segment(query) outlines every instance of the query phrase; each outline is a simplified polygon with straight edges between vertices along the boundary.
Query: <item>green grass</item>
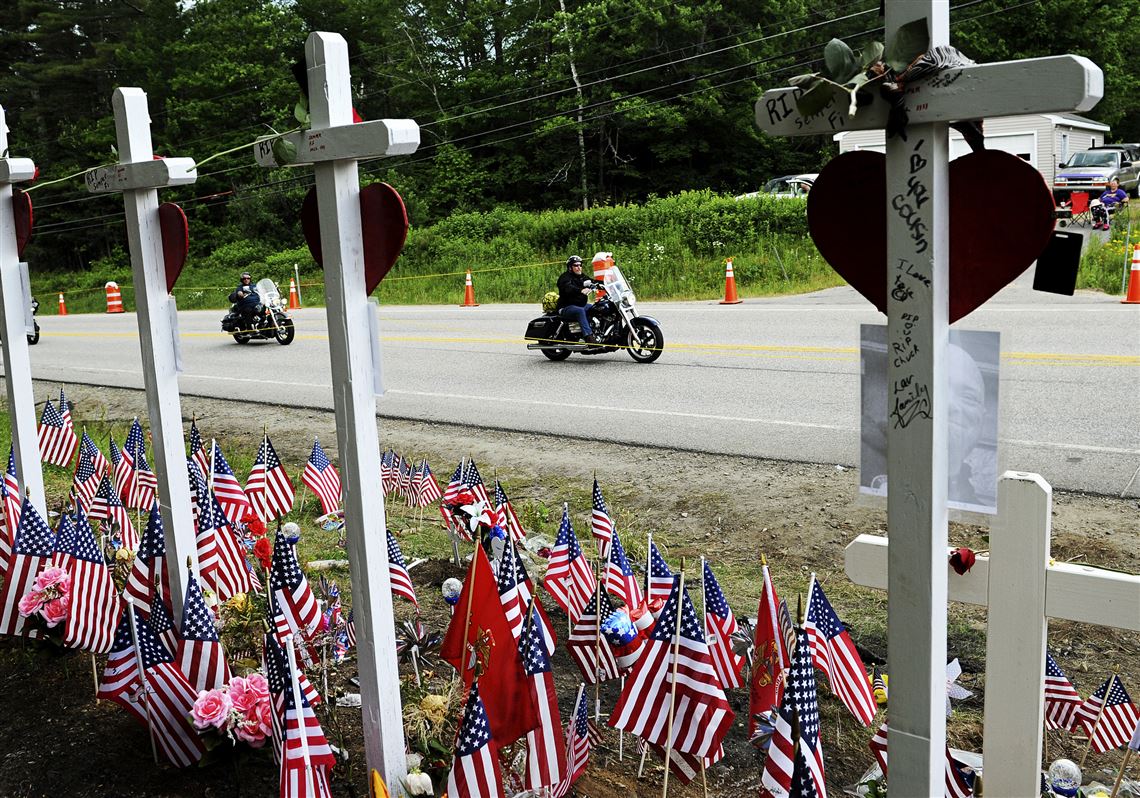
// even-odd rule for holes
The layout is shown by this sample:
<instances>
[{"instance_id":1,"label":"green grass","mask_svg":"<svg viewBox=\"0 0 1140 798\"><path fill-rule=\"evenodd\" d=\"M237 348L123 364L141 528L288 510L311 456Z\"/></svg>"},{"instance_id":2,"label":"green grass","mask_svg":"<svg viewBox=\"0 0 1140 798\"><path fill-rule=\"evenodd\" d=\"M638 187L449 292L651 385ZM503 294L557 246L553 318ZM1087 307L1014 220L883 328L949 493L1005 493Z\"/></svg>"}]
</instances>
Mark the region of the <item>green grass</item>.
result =
<instances>
[{"instance_id":1,"label":"green grass","mask_svg":"<svg viewBox=\"0 0 1140 798\"><path fill-rule=\"evenodd\" d=\"M1125 279L1129 270L1134 246L1140 242L1140 202L1130 202L1129 206L1115 214L1109 238L1105 241L1094 235L1090 236L1087 248L1082 256L1077 284L1078 288L1098 290L1111 295L1120 294L1125 286Z\"/></svg>"}]
</instances>

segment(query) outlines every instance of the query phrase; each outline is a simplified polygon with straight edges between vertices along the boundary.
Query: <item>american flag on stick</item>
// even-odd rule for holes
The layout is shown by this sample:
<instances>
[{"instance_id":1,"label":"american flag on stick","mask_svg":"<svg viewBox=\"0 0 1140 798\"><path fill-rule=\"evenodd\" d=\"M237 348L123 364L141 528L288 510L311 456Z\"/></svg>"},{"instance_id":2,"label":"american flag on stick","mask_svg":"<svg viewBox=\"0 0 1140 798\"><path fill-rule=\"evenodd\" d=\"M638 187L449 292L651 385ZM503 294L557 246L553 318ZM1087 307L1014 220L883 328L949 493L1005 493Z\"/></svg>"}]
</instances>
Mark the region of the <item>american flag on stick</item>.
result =
<instances>
[{"instance_id":1,"label":"american flag on stick","mask_svg":"<svg viewBox=\"0 0 1140 798\"><path fill-rule=\"evenodd\" d=\"M381 483L383 495L387 497L390 493L393 485L395 452L390 449L382 453L380 465Z\"/></svg>"},{"instance_id":2,"label":"american flag on stick","mask_svg":"<svg viewBox=\"0 0 1140 798\"><path fill-rule=\"evenodd\" d=\"M73 428L65 422L49 398L45 403L38 431L38 443L42 462L63 467L69 466L78 445L78 440Z\"/></svg>"},{"instance_id":3,"label":"american flag on stick","mask_svg":"<svg viewBox=\"0 0 1140 798\"><path fill-rule=\"evenodd\" d=\"M113 436L109 436L110 472L115 492L125 503L130 501L131 482L133 473L128 462L124 458Z\"/></svg>"},{"instance_id":4,"label":"american flag on stick","mask_svg":"<svg viewBox=\"0 0 1140 798\"><path fill-rule=\"evenodd\" d=\"M109 477L104 473L88 512L88 518L101 521L101 532L109 535L118 530L122 546L131 551L137 551L139 544L139 537L130 519L130 514L111 485Z\"/></svg>"},{"instance_id":5,"label":"american flag on stick","mask_svg":"<svg viewBox=\"0 0 1140 798\"><path fill-rule=\"evenodd\" d=\"M794 796L826 798L825 774L820 736L820 719L812 653L806 632L800 631L790 670L788 682L778 714L761 783L760 798L788 798Z\"/></svg>"},{"instance_id":6,"label":"american flag on stick","mask_svg":"<svg viewBox=\"0 0 1140 798\"><path fill-rule=\"evenodd\" d=\"M591 684L620 678L621 671L609 641L600 632L599 625L615 611L608 595L600 584L584 607L572 629L567 640L567 648L571 657L579 667L587 683Z\"/></svg>"},{"instance_id":7,"label":"american flag on stick","mask_svg":"<svg viewBox=\"0 0 1140 798\"><path fill-rule=\"evenodd\" d=\"M319 605L304 574L301 570L293 548L283 533L278 532L275 539L270 578L270 588L274 596L279 613L283 616L293 634L301 638L307 638L316 628L320 619Z\"/></svg>"},{"instance_id":8,"label":"american flag on stick","mask_svg":"<svg viewBox=\"0 0 1140 798\"><path fill-rule=\"evenodd\" d=\"M596 477L593 479L592 498L591 531L597 545L600 560L607 560L614 529L614 525L610 517L608 509Z\"/></svg>"},{"instance_id":9,"label":"american flag on stick","mask_svg":"<svg viewBox=\"0 0 1140 798\"><path fill-rule=\"evenodd\" d=\"M150 605L156 596L155 587L156 576L161 580L162 596L170 598L169 577L166 561L166 551L164 526L157 501L151 508L146 526L134 562L123 591L124 596L142 606Z\"/></svg>"},{"instance_id":10,"label":"american flag on stick","mask_svg":"<svg viewBox=\"0 0 1140 798\"><path fill-rule=\"evenodd\" d=\"M566 749L563 735L556 690L546 644L536 613L530 608L519 644L520 657L533 695L539 721L538 727L527 734L527 746L528 752L525 779L527 789L538 791L545 787L554 787L567 777Z\"/></svg>"},{"instance_id":11,"label":"american flag on stick","mask_svg":"<svg viewBox=\"0 0 1140 798\"><path fill-rule=\"evenodd\" d=\"M827 599L818 581L813 573L804 626L809 639L816 666L827 675L832 690L862 725L869 726L875 715L877 708L864 665L849 634Z\"/></svg>"},{"instance_id":12,"label":"american flag on stick","mask_svg":"<svg viewBox=\"0 0 1140 798\"><path fill-rule=\"evenodd\" d=\"M1113 750L1129 742L1140 720L1140 714L1126 691L1122 681L1117 674L1113 674L1083 703L1076 713L1076 722L1081 724L1089 738L1092 752L1101 753Z\"/></svg>"},{"instance_id":13,"label":"american flag on stick","mask_svg":"<svg viewBox=\"0 0 1140 798\"><path fill-rule=\"evenodd\" d=\"M11 553L16 530L19 524L21 504L21 491L17 480L13 448L10 446L7 469L0 480L0 500L2 504L0 508L0 578L5 575Z\"/></svg>"},{"instance_id":14,"label":"american flag on stick","mask_svg":"<svg viewBox=\"0 0 1140 798\"><path fill-rule=\"evenodd\" d=\"M419 604L406 564L397 540L390 531L386 531L387 546L389 573L392 591L394 595L404 597L410 601L418 608Z\"/></svg>"},{"instance_id":15,"label":"american flag on stick","mask_svg":"<svg viewBox=\"0 0 1140 798\"><path fill-rule=\"evenodd\" d=\"M661 555L655 543L650 538L648 561L648 581L647 600L651 601L658 600L664 601L669 597L674 581L674 575Z\"/></svg>"},{"instance_id":16,"label":"american flag on stick","mask_svg":"<svg viewBox=\"0 0 1140 798\"><path fill-rule=\"evenodd\" d=\"M968 779L966 775L962 770L962 765L953 756L948 746L945 752L944 774L944 798L968 798L973 795L972 779ZM869 746L874 754L885 776L888 772L888 743L889 727L887 723L883 723L869 742Z\"/></svg>"},{"instance_id":17,"label":"american flag on stick","mask_svg":"<svg viewBox=\"0 0 1140 798\"><path fill-rule=\"evenodd\" d=\"M220 601L225 601L236 595L251 591L254 585L251 572L246 559L244 549L238 540L217 498L207 492L205 503L199 510L196 541L201 579L217 596Z\"/></svg>"},{"instance_id":18,"label":"american flag on stick","mask_svg":"<svg viewBox=\"0 0 1140 798\"><path fill-rule=\"evenodd\" d=\"M30 590L39 572L53 554L56 536L29 500L25 496L23 503L5 578L0 593L0 635L12 635L39 637L39 629L19 613L18 606L21 599Z\"/></svg>"},{"instance_id":19,"label":"american flag on stick","mask_svg":"<svg viewBox=\"0 0 1140 798\"><path fill-rule=\"evenodd\" d=\"M581 549L572 527L568 511L568 506L564 504L562 519L543 582L547 590L555 601L568 615L573 622L578 618L595 588L595 577Z\"/></svg>"},{"instance_id":20,"label":"american flag on stick","mask_svg":"<svg viewBox=\"0 0 1140 798\"><path fill-rule=\"evenodd\" d=\"M454 504L463 488L463 472L465 465L465 461L461 461L454 471L450 480L443 492L440 505L440 513L447 529L452 530L454 526L454 514L447 506Z\"/></svg>"},{"instance_id":21,"label":"american flag on stick","mask_svg":"<svg viewBox=\"0 0 1140 798\"><path fill-rule=\"evenodd\" d=\"M213 457L212 490L225 516L231 524L237 524L242 522L247 512L254 510L241 485L215 441L213 445Z\"/></svg>"},{"instance_id":22,"label":"american flag on stick","mask_svg":"<svg viewBox=\"0 0 1140 798\"><path fill-rule=\"evenodd\" d=\"M218 635L215 616L207 606L197 579L191 570L188 577L179 635L177 658L178 665L192 687L197 691L206 691L223 688L230 680L231 675L224 651Z\"/></svg>"},{"instance_id":23,"label":"american flag on stick","mask_svg":"<svg viewBox=\"0 0 1140 798\"><path fill-rule=\"evenodd\" d=\"M302 483L316 494L321 504L323 513L327 514L340 508L341 498L341 483L338 472L332 464L318 441L314 440L313 448L302 475Z\"/></svg>"},{"instance_id":24,"label":"american flag on stick","mask_svg":"<svg viewBox=\"0 0 1140 798\"><path fill-rule=\"evenodd\" d=\"M206 449L199 431L196 425L196 419L192 419L189 434L189 455L198 466L203 475L208 474L210 470L209 453Z\"/></svg>"},{"instance_id":25,"label":"american flag on stick","mask_svg":"<svg viewBox=\"0 0 1140 798\"><path fill-rule=\"evenodd\" d=\"M173 657L158 639L152 629L131 605L127 604L117 628L114 643L108 658L97 696L117 703L142 724L149 727L152 738L163 755L178 767L188 767L198 762L206 751L205 743L190 724L189 717L197 695L173 662ZM137 646L132 639L131 614L134 618Z\"/></svg>"},{"instance_id":26,"label":"american flag on stick","mask_svg":"<svg viewBox=\"0 0 1140 798\"><path fill-rule=\"evenodd\" d=\"M450 798L499 798L503 797L502 779L495 747L492 742L486 711L479 695L478 683L474 683L470 689L456 745L455 755L448 781L447 794Z\"/></svg>"},{"instance_id":27,"label":"american flag on stick","mask_svg":"<svg viewBox=\"0 0 1140 798\"><path fill-rule=\"evenodd\" d=\"M1045 693L1045 729L1062 729L1071 730L1078 710L1083 702L1079 694L1056 662L1051 653L1047 653L1044 689Z\"/></svg>"},{"instance_id":28,"label":"american flag on stick","mask_svg":"<svg viewBox=\"0 0 1140 798\"><path fill-rule=\"evenodd\" d=\"M514 541L508 540L505 544L497 576L497 590L507 621L510 625L512 634L516 641L520 639L527 607L533 602L535 608L533 621L541 627L548 655L553 656L556 640L552 625L541 604L534 595L533 587Z\"/></svg>"},{"instance_id":29,"label":"american flag on stick","mask_svg":"<svg viewBox=\"0 0 1140 798\"><path fill-rule=\"evenodd\" d=\"M295 489L276 453L269 438L264 436L246 484L245 492L259 517L263 520L272 520L284 517L292 510L295 497Z\"/></svg>"},{"instance_id":30,"label":"american flag on stick","mask_svg":"<svg viewBox=\"0 0 1140 798\"><path fill-rule=\"evenodd\" d=\"M74 424L70 413L71 406L69 401L67 400L64 388L60 386L58 408L61 418L66 426L74 432Z\"/></svg>"},{"instance_id":31,"label":"american flag on stick","mask_svg":"<svg viewBox=\"0 0 1140 798\"><path fill-rule=\"evenodd\" d=\"M92 453L88 443L94 448L94 444L84 432L73 479L73 487L79 503L85 509L90 508L102 476L107 473L106 460L98 450L94 450L103 462L103 469L99 467L98 461Z\"/></svg>"},{"instance_id":32,"label":"american flag on stick","mask_svg":"<svg viewBox=\"0 0 1140 798\"><path fill-rule=\"evenodd\" d=\"M643 602L643 595L640 584L640 580L636 576L622 544L618 533L615 529L612 536L609 556L606 566L605 586L608 591L622 598L627 608L632 609L639 607Z\"/></svg>"},{"instance_id":33,"label":"american flag on stick","mask_svg":"<svg viewBox=\"0 0 1140 798\"><path fill-rule=\"evenodd\" d=\"M131 472L131 478L127 494L122 496L124 503L131 507L149 510L154 501L157 490L157 480L147 461L145 447L145 437L139 421L135 417L128 434L121 456Z\"/></svg>"},{"instance_id":34,"label":"american flag on stick","mask_svg":"<svg viewBox=\"0 0 1140 798\"><path fill-rule=\"evenodd\" d=\"M515 543L523 543L526 538L526 533L508 497L499 480L495 481L495 504L494 511L495 523L506 531Z\"/></svg>"},{"instance_id":35,"label":"american flag on stick","mask_svg":"<svg viewBox=\"0 0 1140 798\"><path fill-rule=\"evenodd\" d=\"M423 459L419 482L417 486L417 505L420 507L425 507L435 502L441 498L442 492L426 459Z\"/></svg>"},{"instance_id":36,"label":"american flag on stick","mask_svg":"<svg viewBox=\"0 0 1140 798\"><path fill-rule=\"evenodd\" d=\"M336 760L311 705L301 690L291 663L288 643L283 661L288 674L284 688L284 732L281 769L281 798L332 798L328 780L328 773L336 764Z\"/></svg>"},{"instance_id":37,"label":"american flag on stick","mask_svg":"<svg viewBox=\"0 0 1140 798\"><path fill-rule=\"evenodd\" d=\"M740 687L742 683L741 674L746 660L733 651L733 637L740 628L707 561L705 560L703 570L704 604L706 628L710 632L709 648L717 675L723 688L727 689Z\"/></svg>"},{"instance_id":38,"label":"american flag on stick","mask_svg":"<svg viewBox=\"0 0 1140 798\"><path fill-rule=\"evenodd\" d=\"M592 746L597 743L597 732L589 721L588 703L585 699L585 685L581 684L579 688L572 715L566 730L566 778L556 786L553 792L553 798L564 798L573 784L585 771L588 765L589 755Z\"/></svg>"},{"instance_id":39,"label":"american flag on stick","mask_svg":"<svg viewBox=\"0 0 1140 798\"><path fill-rule=\"evenodd\" d=\"M77 516L68 535L59 534L57 538L56 553L64 555L65 567L72 579L71 605L64 631L64 643L66 647L102 654L109 652L113 644L116 621L120 613L120 599L109 568L97 546L93 531L81 509L77 509ZM64 519L71 521L70 516L64 515Z\"/></svg>"},{"instance_id":40,"label":"american flag on stick","mask_svg":"<svg viewBox=\"0 0 1140 798\"><path fill-rule=\"evenodd\" d=\"M478 469L474 459L470 459L464 472L463 481L467 488L471 490L475 495L477 500L484 501L489 508L491 505L490 499L483 480Z\"/></svg>"},{"instance_id":41,"label":"american flag on stick","mask_svg":"<svg viewBox=\"0 0 1140 798\"><path fill-rule=\"evenodd\" d=\"M721 749L721 743L732 723L734 715L716 676L712 661L697 614L678 577L639 659L627 680L609 720L609 725L646 739L649 744L665 747L700 760L715 757ZM673 714L672 740L668 733L670 706Z\"/></svg>"}]
</instances>

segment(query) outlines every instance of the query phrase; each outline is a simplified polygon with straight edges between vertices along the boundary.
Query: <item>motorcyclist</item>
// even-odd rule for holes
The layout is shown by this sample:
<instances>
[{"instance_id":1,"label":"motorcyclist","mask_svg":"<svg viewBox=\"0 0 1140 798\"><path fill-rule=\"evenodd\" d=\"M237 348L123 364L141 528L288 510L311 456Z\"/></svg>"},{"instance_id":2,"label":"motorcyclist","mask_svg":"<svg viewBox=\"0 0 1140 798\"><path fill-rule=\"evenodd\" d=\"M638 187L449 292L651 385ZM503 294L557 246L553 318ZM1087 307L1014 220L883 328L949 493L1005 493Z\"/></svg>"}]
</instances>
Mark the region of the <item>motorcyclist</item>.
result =
<instances>
[{"instance_id":1,"label":"motorcyclist","mask_svg":"<svg viewBox=\"0 0 1140 798\"><path fill-rule=\"evenodd\" d=\"M252 282L251 273L243 272L240 276L238 287L228 296L229 301L234 304L246 327L252 326L254 317L260 308L260 299Z\"/></svg>"},{"instance_id":2,"label":"motorcyclist","mask_svg":"<svg viewBox=\"0 0 1140 798\"><path fill-rule=\"evenodd\" d=\"M588 312L592 306L587 300L588 296L594 289L594 282L583 274L583 262L581 256L573 255L568 258L565 271L560 276L557 283L559 296L557 307L560 316L565 319L579 322L584 339L589 343L601 343L599 337L594 334L588 318Z\"/></svg>"}]
</instances>

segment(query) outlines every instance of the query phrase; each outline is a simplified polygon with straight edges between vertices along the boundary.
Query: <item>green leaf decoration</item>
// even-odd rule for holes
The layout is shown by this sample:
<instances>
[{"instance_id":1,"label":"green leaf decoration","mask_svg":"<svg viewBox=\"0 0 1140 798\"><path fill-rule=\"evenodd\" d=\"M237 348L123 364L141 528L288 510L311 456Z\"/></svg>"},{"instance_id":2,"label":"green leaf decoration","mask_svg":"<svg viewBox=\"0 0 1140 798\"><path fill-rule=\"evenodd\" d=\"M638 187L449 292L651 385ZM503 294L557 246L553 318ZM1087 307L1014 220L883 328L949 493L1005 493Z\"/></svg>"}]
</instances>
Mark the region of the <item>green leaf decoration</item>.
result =
<instances>
[{"instance_id":1,"label":"green leaf decoration","mask_svg":"<svg viewBox=\"0 0 1140 798\"><path fill-rule=\"evenodd\" d=\"M272 145L272 150L274 158L278 165L284 166L295 162L297 154L296 147L294 143L283 138L277 138Z\"/></svg>"},{"instance_id":2,"label":"green leaf decoration","mask_svg":"<svg viewBox=\"0 0 1140 798\"><path fill-rule=\"evenodd\" d=\"M297 122L303 127L307 129L310 124L310 115L307 100L302 96L297 102L294 109L294 116Z\"/></svg>"},{"instance_id":3,"label":"green leaf decoration","mask_svg":"<svg viewBox=\"0 0 1140 798\"><path fill-rule=\"evenodd\" d=\"M846 84L859 70L859 64L849 45L837 38L832 38L824 48L824 59L829 77L838 84Z\"/></svg>"},{"instance_id":4,"label":"green leaf decoration","mask_svg":"<svg viewBox=\"0 0 1140 798\"><path fill-rule=\"evenodd\" d=\"M906 69L910 63L929 49L930 41L930 35L927 21L925 17L902 25L896 32L894 37L887 45L885 49L885 61L896 73L900 73Z\"/></svg>"},{"instance_id":5,"label":"green leaf decoration","mask_svg":"<svg viewBox=\"0 0 1140 798\"><path fill-rule=\"evenodd\" d=\"M789 84L794 87L800 87L806 92L824 79L817 73L809 73L795 76L789 79Z\"/></svg>"},{"instance_id":6,"label":"green leaf decoration","mask_svg":"<svg viewBox=\"0 0 1140 798\"><path fill-rule=\"evenodd\" d=\"M863 70L869 69L872 65L883 59L884 50L884 46L882 42L875 41L870 43L861 51L860 59Z\"/></svg>"},{"instance_id":7,"label":"green leaf decoration","mask_svg":"<svg viewBox=\"0 0 1140 798\"><path fill-rule=\"evenodd\" d=\"M796 108L804 117L811 117L825 109L833 100L838 92L845 92L847 91L833 82L822 78L809 89L803 92L796 100Z\"/></svg>"}]
</instances>

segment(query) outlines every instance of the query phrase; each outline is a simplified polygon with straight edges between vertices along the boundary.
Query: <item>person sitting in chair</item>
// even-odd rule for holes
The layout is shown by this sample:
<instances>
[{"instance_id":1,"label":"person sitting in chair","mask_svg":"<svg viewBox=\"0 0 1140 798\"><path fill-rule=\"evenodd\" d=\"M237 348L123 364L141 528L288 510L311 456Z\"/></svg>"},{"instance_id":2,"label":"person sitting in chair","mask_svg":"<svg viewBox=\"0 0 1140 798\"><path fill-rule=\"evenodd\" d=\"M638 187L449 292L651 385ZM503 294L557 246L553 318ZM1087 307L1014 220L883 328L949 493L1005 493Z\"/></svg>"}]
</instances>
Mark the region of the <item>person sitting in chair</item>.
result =
<instances>
[{"instance_id":1,"label":"person sitting in chair","mask_svg":"<svg viewBox=\"0 0 1140 798\"><path fill-rule=\"evenodd\" d=\"M1093 229L1109 230L1109 214L1114 212L1121 205L1128 202L1128 194L1120 188L1117 179L1112 179L1109 183L1107 188L1099 197L1100 205L1095 205L1091 208L1093 219Z\"/></svg>"}]
</instances>

